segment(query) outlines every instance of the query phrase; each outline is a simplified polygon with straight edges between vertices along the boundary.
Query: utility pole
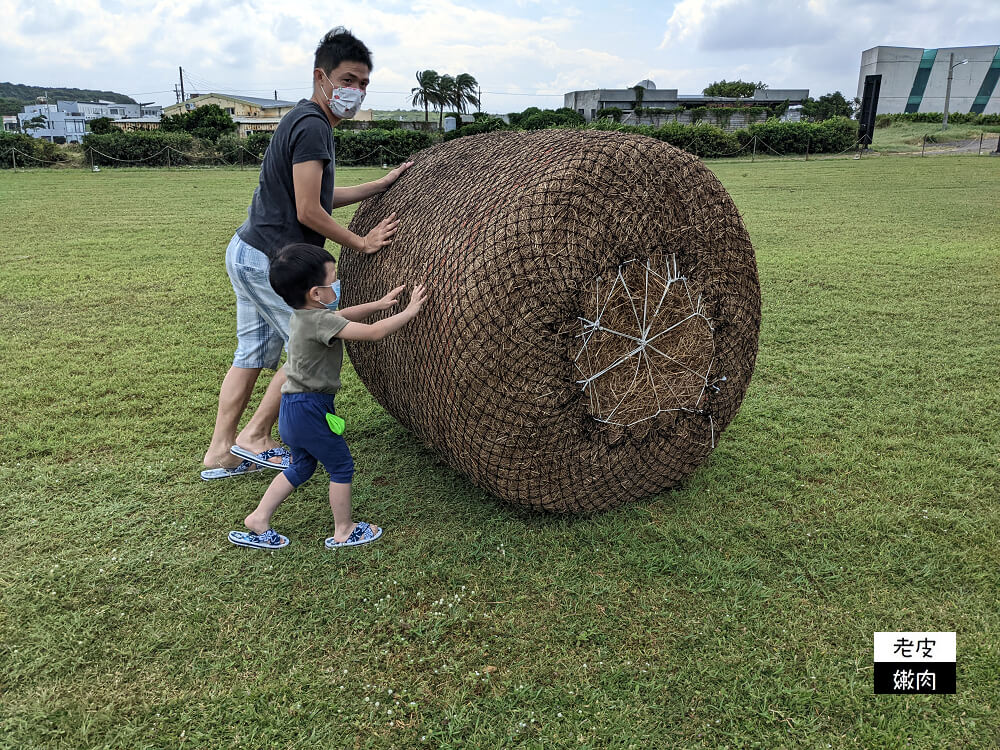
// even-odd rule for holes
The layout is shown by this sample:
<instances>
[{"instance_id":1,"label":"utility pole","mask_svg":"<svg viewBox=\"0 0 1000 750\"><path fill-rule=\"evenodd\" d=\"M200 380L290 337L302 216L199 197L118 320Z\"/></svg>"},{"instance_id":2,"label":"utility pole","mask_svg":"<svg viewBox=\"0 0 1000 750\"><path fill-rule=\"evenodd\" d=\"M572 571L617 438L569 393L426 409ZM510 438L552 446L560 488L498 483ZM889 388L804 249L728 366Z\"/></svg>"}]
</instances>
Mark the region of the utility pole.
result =
<instances>
[{"instance_id":1,"label":"utility pole","mask_svg":"<svg viewBox=\"0 0 1000 750\"><path fill-rule=\"evenodd\" d=\"M277 101L278 101L278 94L277 90L274 90L274 100Z\"/></svg>"},{"instance_id":2,"label":"utility pole","mask_svg":"<svg viewBox=\"0 0 1000 750\"><path fill-rule=\"evenodd\" d=\"M180 84L180 90L181 102L185 101L185 96L183 76L183 71L181 66L179 66Z\"/></svg>"}]
</instances>

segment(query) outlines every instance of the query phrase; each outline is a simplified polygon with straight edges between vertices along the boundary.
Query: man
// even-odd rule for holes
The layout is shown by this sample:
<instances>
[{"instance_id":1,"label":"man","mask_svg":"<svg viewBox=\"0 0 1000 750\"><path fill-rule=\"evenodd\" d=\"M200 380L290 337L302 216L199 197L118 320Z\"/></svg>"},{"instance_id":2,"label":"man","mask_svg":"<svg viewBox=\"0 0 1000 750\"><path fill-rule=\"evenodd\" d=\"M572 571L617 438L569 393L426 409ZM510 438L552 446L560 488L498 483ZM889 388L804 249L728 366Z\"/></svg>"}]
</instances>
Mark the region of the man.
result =
<instances>
[{"instance_id":1,"label":"man","mask_svg":"<svg viewBox=\"0 0 1000 750\"><path fill-rule=\"evenodd\" d=\"M268 275L270 260L287 244L304 242L322 247L327 239L364 253L374 253L390 242L399 225L394 213L362 238L332 220L331 209L361 201L388 188L413 162L407 162L375 182L334 189L335 160L332 127L356 114L368 85L372 65L370 49L341 26L327 33L315 52L312 98L300 101L280 122L263 159L259 180L245 221L230 242L226 255L227 271L236 294L238 347L232 365L222 382L214 434L203 460L206 469L200 474L205 481L236 476L269 468L280 470L288 467L290 455L273 437L285 375L283 367L276 372L252 418L237 435L238 425L262 368L276 369L288 336L291 309L270 286Z\"/></svg>"}]
</instances>

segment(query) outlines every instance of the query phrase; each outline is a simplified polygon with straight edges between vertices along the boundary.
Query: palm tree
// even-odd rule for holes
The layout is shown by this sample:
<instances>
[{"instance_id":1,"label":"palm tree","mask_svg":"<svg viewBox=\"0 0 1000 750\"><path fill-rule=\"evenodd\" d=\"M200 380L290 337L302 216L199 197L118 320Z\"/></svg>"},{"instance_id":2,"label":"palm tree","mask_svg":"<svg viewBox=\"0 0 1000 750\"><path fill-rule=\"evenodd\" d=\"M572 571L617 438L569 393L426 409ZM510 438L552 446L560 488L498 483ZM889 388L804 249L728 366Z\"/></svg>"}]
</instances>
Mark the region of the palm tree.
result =
<instances>
[{"instance_id":1,"label":"palm tree","mask_svg":"<svg viewBox=\"0 0 1000 750\"><path fill-rule=\"evenodd\" d=\"M436 105L438 97L438 87L441 76L434 70L416 71L416 76L419 86L411 89L412 101L413 106L423 106L425 110L425 122L429 122L429 118L428 105Z\"/></svg>"},{"instance_id":2,"label":"palm tree","mask_svg":"<svg viewBox=\"0 0 1000 750\"><path fill-rule=\"evenodd\" d=\"M436 94L436 103L439 110L439 128L443 129L443 111L446 105L451 106L456 106L457 90L456 79L450 75L446 74L439 77Z\"/></svg>"},{"instance_id":3,"label":"palm tree","mask_svg":"<svg viewBox=\"0 0 1000 750\"><path fill-rule=\"evenodd\" d=\"M471 74L463 73L454 78L457 90L457 99L456 103L460 112L464 113L466 109L466 104L470 104L479 107L480 103L477 93L478 83L476 79Z\"/></svg>"}]
</instances>

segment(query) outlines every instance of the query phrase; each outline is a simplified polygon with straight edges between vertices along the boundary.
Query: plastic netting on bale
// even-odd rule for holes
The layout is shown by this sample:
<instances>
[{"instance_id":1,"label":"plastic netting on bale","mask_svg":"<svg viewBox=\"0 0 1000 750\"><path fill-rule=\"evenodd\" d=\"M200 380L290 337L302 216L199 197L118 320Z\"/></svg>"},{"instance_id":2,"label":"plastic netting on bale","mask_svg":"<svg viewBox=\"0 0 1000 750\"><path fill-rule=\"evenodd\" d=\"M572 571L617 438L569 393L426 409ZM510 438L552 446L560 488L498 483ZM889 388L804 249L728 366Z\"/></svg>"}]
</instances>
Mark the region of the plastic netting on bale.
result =
<instances>
[{"instance_id":1,"label":"plastic netting on bale","mask_svg":"<svg viewBox=\"0 0 1000 750\"><path fill-rule=\"evenodd\" d=\"M350 225L361 236L394 211L402 220L394 242L373 256L344 250L340 265L345 306L376 299L398 285L426 281L431 294L422 314L401 332L379 343L349 342L348 351L359 377L387 411L479 486L512 503L559 512L596 512L670 488L702 464L739 408L755 365L760 317L760 295L753 249L736 208L722 185L698 159L663 142L630 134L567 130L500 132L456 139L425 151L390 190L363 203Z\"/></svg>"}]
</instances>

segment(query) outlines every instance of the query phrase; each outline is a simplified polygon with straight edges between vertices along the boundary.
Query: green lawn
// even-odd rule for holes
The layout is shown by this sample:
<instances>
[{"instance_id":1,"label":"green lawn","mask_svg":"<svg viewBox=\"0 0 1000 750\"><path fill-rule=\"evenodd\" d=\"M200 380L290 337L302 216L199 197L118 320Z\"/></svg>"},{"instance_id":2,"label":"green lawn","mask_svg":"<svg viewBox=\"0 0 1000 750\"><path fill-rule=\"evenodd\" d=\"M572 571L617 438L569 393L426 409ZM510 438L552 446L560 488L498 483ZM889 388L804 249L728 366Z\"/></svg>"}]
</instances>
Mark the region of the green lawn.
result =
<instances>
[{"instance_id":1,"label":"green lawn","mask_svg":"<svg viewBox=\"0 0 1000 750\"><path fill-rule=\"evenodd\" d=\"M954 147L956 142L972 142L978 147L980 135L985 134L983 141L983 153L995 150L1000 126L987 126L950 123L947 130L943 130L941 123L918 123L894 122L889 127L876 129L873 137L872 148L877 151L898 152L919 152L923 148L930 152ZM927 142L922 144L926 136Z\"/></svg>"},{"instance_id":2,"label":"green lawn","mask_svg":"<svg viewBox=\"0 0 1000 750\"><path fill-rule=\"evenodd\" d=\"M294 544L275 555L232 548L225 539L267 487L261 475L207 485L197 475L234 345L233 299L222 262L226 243L243 217L257 175L233 170L3 171L0 175L0 362L0 470L4 549L0 559L0 746L13 748L392 747L666 748L675 747L993 748L1000 733L1000 463L1000 159L952 158L710 163L739 205L756 246L763 296L760 358L743 409L708 462L679 490L596 517L573 520L514 510L487 497L417 444L373 402L348 367L341 399L357 464L355 516L385 525L386 537L371 548L330 553L321 546L331 527L324 477L316 476L277 513L276 525ZM958 631L958 694L953 696L873 696L872 636L883 629ZM341 169L341 185L369 179L382 171Z\"/></svg>"}]
</instances>

